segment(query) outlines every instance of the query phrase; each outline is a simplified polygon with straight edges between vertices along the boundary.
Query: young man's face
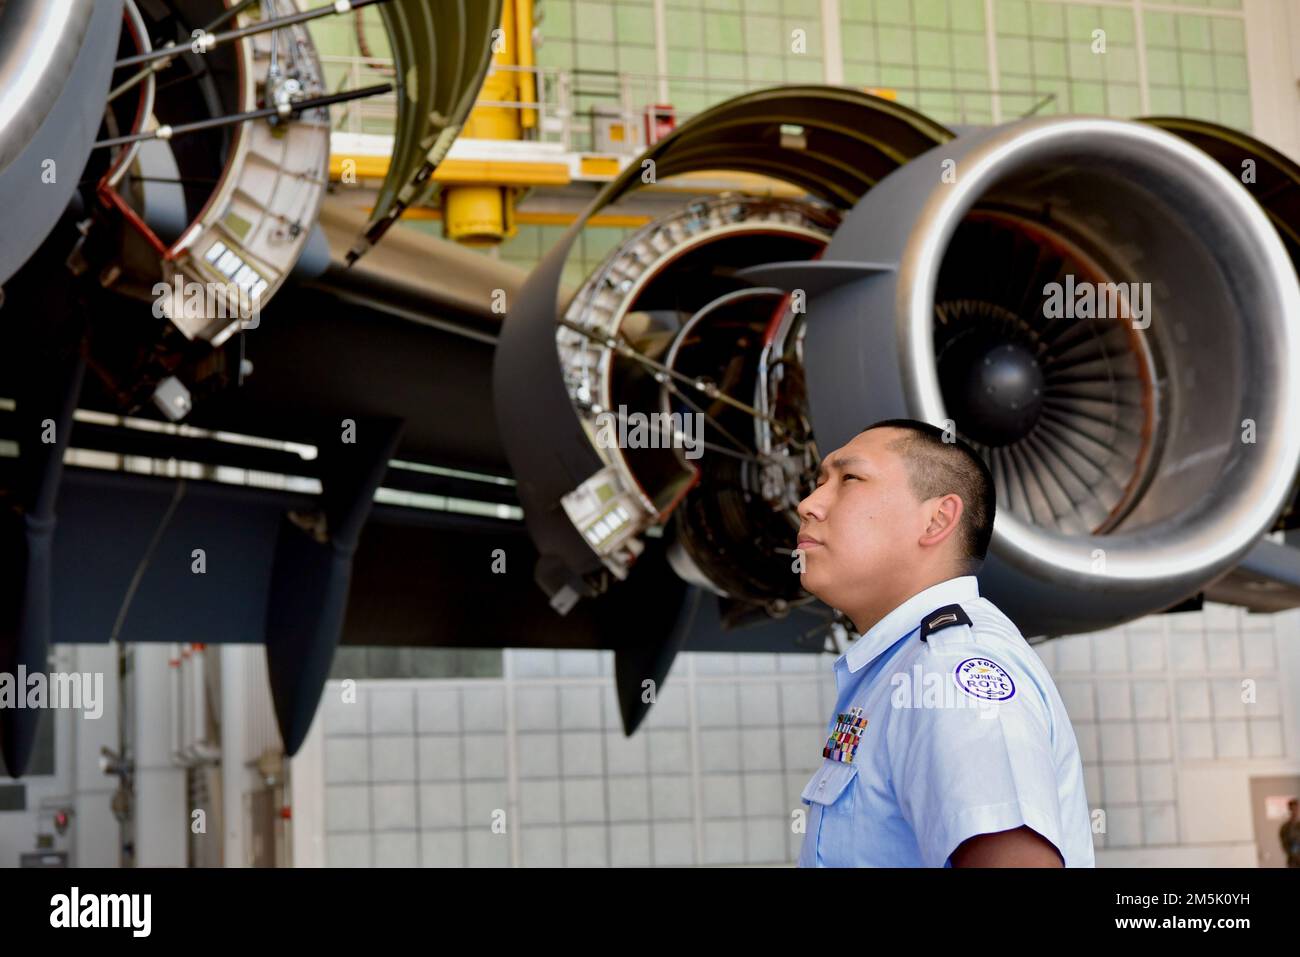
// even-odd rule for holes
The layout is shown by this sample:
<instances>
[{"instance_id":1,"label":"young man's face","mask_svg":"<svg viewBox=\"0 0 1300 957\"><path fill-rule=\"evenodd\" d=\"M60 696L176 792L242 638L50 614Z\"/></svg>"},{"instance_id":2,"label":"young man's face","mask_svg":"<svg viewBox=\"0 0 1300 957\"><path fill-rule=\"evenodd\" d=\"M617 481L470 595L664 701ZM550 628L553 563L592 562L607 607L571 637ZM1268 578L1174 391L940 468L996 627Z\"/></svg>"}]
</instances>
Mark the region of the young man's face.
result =
<instances>
[{"instance_id":1,"label":"young man's face","mask_svg":"<svg viewBox=\"0 0 1300 957\"><path fill-rule=\"evenodd\" d=\"M929 524L929 510L912 493L904 458L886 446L908 434L903 430L884 427L864 432L824 458L817 489L800 503L798 510L801 520L797 548L803 551L804 561L801 582L805 589L833 607L843 609L860 600L865 588L892 594L914 574L922 553L918 541Z\"/></svg>"}]
</instances>

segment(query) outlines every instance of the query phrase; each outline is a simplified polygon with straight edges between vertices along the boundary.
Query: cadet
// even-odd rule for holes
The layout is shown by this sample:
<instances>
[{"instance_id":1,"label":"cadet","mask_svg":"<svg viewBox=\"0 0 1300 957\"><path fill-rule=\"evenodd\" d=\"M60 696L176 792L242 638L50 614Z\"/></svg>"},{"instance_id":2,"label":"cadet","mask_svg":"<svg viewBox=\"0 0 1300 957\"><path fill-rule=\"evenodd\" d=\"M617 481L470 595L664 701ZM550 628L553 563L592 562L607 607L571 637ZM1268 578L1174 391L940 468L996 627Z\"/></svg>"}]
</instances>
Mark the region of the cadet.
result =
<instances>
[{"instance_id":1,"label":"cadet","mask_svg":"<svg viewBox=\"0 0 1300 957\"><path fill-rule=\"evenodd\" d=\"M839 694L819 767L800 797L809 808L799 866L1094 866L1094 855L1081 761L1069 719L1051 677L1012 622L979 593L976 576L991 537L996 499L988 468L968 446L933 426L910 420L888 420L871 426L824 460L815 491L801 502L797 550L803 555L802 583L807 590L849 617L861 635L833 665Z\"/></svg>"}]
</instances>

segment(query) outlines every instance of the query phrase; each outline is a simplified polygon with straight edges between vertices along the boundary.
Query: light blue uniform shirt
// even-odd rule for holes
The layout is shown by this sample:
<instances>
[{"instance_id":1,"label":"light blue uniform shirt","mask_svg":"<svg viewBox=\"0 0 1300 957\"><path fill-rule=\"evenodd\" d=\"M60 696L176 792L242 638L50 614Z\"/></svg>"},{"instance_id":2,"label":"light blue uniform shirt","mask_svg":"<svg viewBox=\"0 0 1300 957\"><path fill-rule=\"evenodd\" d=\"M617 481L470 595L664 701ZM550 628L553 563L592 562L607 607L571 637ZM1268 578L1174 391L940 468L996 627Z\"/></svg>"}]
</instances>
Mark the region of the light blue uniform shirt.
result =
<instances>
[{"instance_id":1,"label":"light blue uniform shirt","mask_svg":"<svg viewBox=\"0 0 1300 957\"><path fill-rule=\"evenodd\" d=\"M1082 765L1072 727L1053 680L1014 624L979 592L975 576L965 576L942 581L907 600L858 639L834 664L838 693L822 763L800 795L809 812L798 866L951 867L950 854L969 837L1027 825L1055 846L1069 868L1095 865ZM943 626L921 639L922 623L946 605L958 605L971 622Z\"/></svg>"}]
</instances>

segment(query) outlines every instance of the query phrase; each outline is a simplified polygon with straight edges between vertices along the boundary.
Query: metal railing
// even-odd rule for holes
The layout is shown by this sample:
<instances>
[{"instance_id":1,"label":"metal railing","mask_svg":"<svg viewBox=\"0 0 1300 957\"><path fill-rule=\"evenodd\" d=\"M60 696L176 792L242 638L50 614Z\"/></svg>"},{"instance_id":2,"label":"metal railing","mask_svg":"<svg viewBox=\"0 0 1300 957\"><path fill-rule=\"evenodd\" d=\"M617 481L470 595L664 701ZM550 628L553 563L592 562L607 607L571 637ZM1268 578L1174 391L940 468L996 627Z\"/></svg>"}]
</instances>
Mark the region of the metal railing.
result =
<instances>
[{"instance_id":1,"label":"metal railing","mask_svg":"<svg viewBox=\"0 0 1300 957\"><path fill-rule=\"evenodd\" d=\"M510 66L493 70L534 73L537 103L478 101L479 105L538 111L538 123L525 133L528 139L560 145L565 151L635 155L647 148L647 120L656 113L668 113L677 127L699 112L662 104L658 94L666 83L683 102L715 104L740 93L772 85L711 77L630 73L615 71ZM1000 111L1005 119L1039 113L1056 101L1056 93L1042 94L1033 90L995 90L891 86L902 102L942 122L956 125L990 123L994 100L1000 97L1004 105L1018 101L1031 103L1028 109ZM391 134L396 115L396 94L389 94L341 104L334 109L334 130L352 133ZM320 56L331 91L357 89L393 78L393 65L391 59L360 56ZM930 97L942 97L954 104L949 109L915 107ZM622 140L614 138L615 130L622 132Z\"/></svg>"}]
</instances>

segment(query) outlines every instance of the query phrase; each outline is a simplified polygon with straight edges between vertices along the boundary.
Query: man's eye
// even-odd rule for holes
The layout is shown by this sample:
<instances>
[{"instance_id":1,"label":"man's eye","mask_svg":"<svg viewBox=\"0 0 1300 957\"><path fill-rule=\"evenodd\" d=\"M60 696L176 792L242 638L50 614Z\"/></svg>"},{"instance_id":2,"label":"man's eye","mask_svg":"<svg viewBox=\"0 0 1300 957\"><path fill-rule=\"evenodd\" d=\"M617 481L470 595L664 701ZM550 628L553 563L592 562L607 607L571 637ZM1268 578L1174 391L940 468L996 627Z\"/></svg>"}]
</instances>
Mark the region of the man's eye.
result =
<instances>
[{"instance_id":1,"label":"man's eye","mask_svg":"<svg viewBox=\"0 0 1300 957\"><path fill-rule=\"evenodd\" d=\"M847 481L851 479L857 479L861 478L852 474L844 474L842 477L842 481Z\"/></svg>"}]
</instances>

